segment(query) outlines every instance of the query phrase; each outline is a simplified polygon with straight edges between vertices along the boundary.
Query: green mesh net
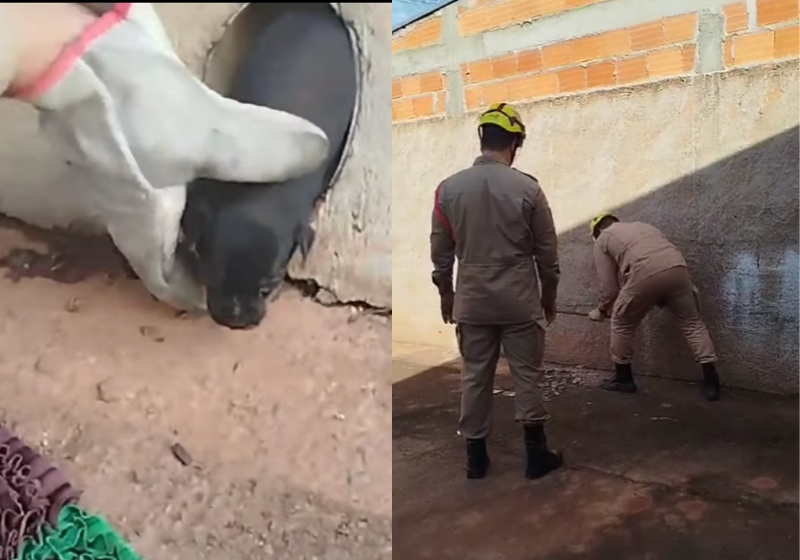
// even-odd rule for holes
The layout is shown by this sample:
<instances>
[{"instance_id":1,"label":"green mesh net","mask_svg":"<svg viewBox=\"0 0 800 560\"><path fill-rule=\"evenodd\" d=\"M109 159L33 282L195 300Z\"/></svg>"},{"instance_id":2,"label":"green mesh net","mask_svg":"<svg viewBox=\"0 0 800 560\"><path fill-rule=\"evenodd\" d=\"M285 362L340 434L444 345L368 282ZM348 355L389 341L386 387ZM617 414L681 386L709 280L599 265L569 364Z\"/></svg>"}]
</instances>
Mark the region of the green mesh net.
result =
<instances>
[{"instance_id":1,"label":"green mesh net","mask_svg":"<svg viewBox=\"0 0 800 560\"><path fill-rule=\"evenodd\" d=\"M90 514L75 506L67 506L60 512L57 528L44 528L38 540L29 539L24 542L17 560L143 560L132 549L128 543L101 517Z\"/></svg>"}]
</instances>

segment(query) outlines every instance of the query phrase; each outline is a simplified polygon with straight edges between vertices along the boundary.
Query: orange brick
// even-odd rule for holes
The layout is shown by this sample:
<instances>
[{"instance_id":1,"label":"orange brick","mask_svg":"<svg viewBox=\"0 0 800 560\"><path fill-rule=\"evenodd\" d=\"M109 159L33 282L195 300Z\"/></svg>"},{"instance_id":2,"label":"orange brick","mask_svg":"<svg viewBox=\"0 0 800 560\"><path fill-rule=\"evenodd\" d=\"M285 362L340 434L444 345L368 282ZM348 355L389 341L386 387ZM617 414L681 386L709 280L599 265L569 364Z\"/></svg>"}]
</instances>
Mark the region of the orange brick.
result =
<instances>
[{"instance_id":1,"label":"orange brick","mask_svg":"<svg viewBox=\"0 0 800 560\"><path fill-rule=\"evenodd\" d=\"M658 21L649 23L631 28L630 33L631 51L644 51L657 48L664 45L666 40L665 38L663 21Z\"/></svg>"},{"instance_id":2,"label":"orange brick","mask_svg":"<svg viewBox=\"0 0 800 560\"><path fill-rule=\"evenodd\" d=\"M800 26L795 25L778 29L775 32L775 58L797 57L800 56Z\"/></svg>"},{"instance_id":3,"label":"orange brick","mask_svg":"<svg viewBox=\"0 0 800 560\"><path fill-rule=\"evenodd\" d=\"M486 19L483 13L477 10L464 9L458 16L457 21L460 35L466 36L479 33L487 28Z\"/></svg>"},{"instance_id":4,"label":"orange brick","mask_svg":"<svg viewBox=\"0 0 800 560\"><path fill-rule=\"evenodd\" d=\"M485 81L491 80L493 76L491 61L489 60L482 60L471 62L467 65L467 71L469 78L469 83L473 84Z\"/></svg>"},{"instance_id":5,"label":"orange brick","mask_svg":"<svg viewBox=\"0 0 800 560\"><path fill-rule=\"evenodd\" d=\"M647 60L648 75L653 78L672 76L680 74L683 72L684 63L682 51L680 47L675 47L646 54Z\"/></svg>"},{"instance_id":6,"label":"orange brick","mask_svg":"<svg viewBox=\"0 0 800 560\"><path fill-rule=\"evenodd\" d=\"M413 108L414 118L420 118L430 116L434 113L434 96L430 94L413 97L411 100Z\"/></svg>"},{"instance_id":7,"label":"orange brick","mask_svg":"<svg viewBox=\"0 0 800 560\"><path fill-rule=\"evenodd\" d=\"M571 62L570 43L558 43L556 44L547 46L542 48L542 56L543 68L547 69L570 65Z\"/></svg>"},{"instance_id":8,"label":"orange brick","mask_svg":"<svg viewBox=\"0 0 800 560\"><path fill-rule=\"evenodd\" d=\"M663 19L665 40L667 44L671 44L692 41L695 39L697 26L697 13L689 14Z\"/></svg>"},{"instance_id":9,"label":"orange brick","mask_svg":"<svg viewBox=\"0 0 800 560\"><path fill-rule=\"evenodd\" d=\"M556 73L553 72L549 73L544 73L514 78L506 81L506 93L509 101L515 101L528 100L551 95L558 93L558 78Z\"/></svg>"},{"instance_id":10,"label":"orange brick","mask_svg":"<svg viewBox=\"0 0 800 560\"><path fill-rule=\"evenodd\" d=\"M757 25L764 26L785 22L798 20L800 9L798 5L798 0L756 0L756 7Z\"/></svg>"},{"instance_id":11,"label":"orange brick","mask_svg":"<svg viewBox=\"0 0 800 560\"><path fill-rule=\"evenodd\" d=\"M414 110L412 102L410 99L403 99L392 102L392 121L398 121L412 119L414 118Z\"/></svg>"},{"instance_id":12,"label":"orange brick","mask_svg":"<svg viewBox=\"0 0 800 560\"><path fill-rule=\"evenodd\" d=\"M446 91L442 91L435 94L435 114L441 114L445 112L446 108L447 93Z\"/></svg>"},{"instance_id":13,"label":"orange brick","mask_svg":"<svg viewBox=\"0 0 800 560\"><path fill-rule=\"evenodd\" d=\"M458 25L461 35L469 35L493 29L497 29L525 21L563 11L566 0L506 0L499 2L479 5L462 11L458 16Z\"/></svg>"},{"instance_id":14,"label":"orange brick","mask_svg":"<svg viewBox=\"0 0 800 560\"><path fill-rule=\"evenodd\" d=\"M566 9L574 9L597 3L606 0L566 0Z\"/></svg>"},{"instance_id":15,"label":"orange brick","mask_svg":"<svg viewBox=\"0 0 800 560\"><path fill-rule=\"evenodd\" d=\"M627 59L616 61L616 75L618 84L625 84L644 80L648 78L647 65L647 56L637 56Z\"/></svg>"},{"instance_id":16,"label":"orange brick","mask_svg":"<svg viewBox=\"0 0 800 560\"><path fill-rule=\"evenodd\" d=\"M587 75L586 68L578 66L579 67L568 68L558 72L559 91L565 93L584 90L587 86Z\"/></svg>"},{"instance_id":17,"label":"orange brick","mask_svg":"<svg viewBox=\"0 0 800 560\"><path fill-rule=\"evenodd\" d=\"M584 37L570 42L569 45L571 62L576 63L609 58L630 52L630 35L627 30L623 29L597 35Z\"/></svg>"},{"instance_id":18,"label":"orange brick","mask_svg":"<svg viewBox=\"0 0 800 560\"><path fill-rule=\"evenodd\" d=\"M681 48L682 52L683 67L682 69L684 73L689 73L693 71L695 66L696 52L696 44L691 44L689 45L685 45Z\"/></svg>"},{"instance_id":19,"label":"orange brick","mask_svg":"<svg viewBox=\"0 0 800 560\"><path fill-rule=\"evenodd\" d=\"M506 84L503 82L495 82L482 86L483 102L487 104L502 102L507 100Z\"/></svg>"},{"instance_id":20,"label":"orange brick","mask_svg":"<svg viewBox=\"0 0 800 560\"><path fill-rule=\"evenodd\" d=\"M399 79L392 79L392 99L396 99L402 97L402 81Z\"/></svg>"},{"instance_id":21,"label":"orange brick","mask_svg":"<svg viewBox=\"0 0 800 560\"><path fill-rule=\"evenodd\" d=\"M492 59L491 62L492 77L495 79L504 78L515 75L517 72L517 58L516 54L512 54Z\"/></svg>"},{"instance_id":22,"label":"orange brick","mask_svg":"<svg viewBox=\"0 0 800 560\"><path fill-rule=\"evenodd\" d=\"M442 74L438 72L431 72L419 76L420 84L420 92L425 93L440 91L444 89L444 78Z\"/></svg>"},{"instance_id":23,"label":"orange brick","mask_svg":"<svg viewBox=\"0 0 800 560\"><path fill-rule=\"evenodd\" d=\"M734 66L733 51L733 38L727 38L724 43L723 58L723 62L725 67L730 67Z\"/></svg>"},{"instance_id":24,"label":"orange brick","mask_svg":"<svg viewBox=\"0 0 800 560\"><path fill-rule=\"evenodd\" d=\"M587 66L587 87L590 88L603 87L613 85L616 83L616 78L615 74L616 70L616 64L612 61L608 61Z\"/></svg>"},{"instance_id":25,"label":"orange brick","mask_svg":"<svg viewBox=\"0 0 800 560\"><path fill-rule=\"evenodd\" d=\"M733 37L733 58L736 66L746 65L771 60L774 58L775 50L775 40L773 31L769 30Z\"/></svg>"},{"instance_id":26,"label":"orange brick","mask_svg":"<svg viewBox=\"0 0 800 560\"><path fill-rule=\"evenodd\" d=\"M603 34L598 44L599 52L605 57L614 57L631 52L631 41L630 34L626 29L622 29Z\"/></svg>"},{"instance_id":27,"label":"orange brick","mask_svg":"<svg viewBox=\"0 0 800 560\"><path fill-rule=\"evenodd\" d=\"M739 31L746 30L748 27L748 15L746 3L742 2L724 5L723 9L725 17L725 29L726 33L733 33Z\"/></svg>"},{"instance_id":28,"label":"orange brick","mask_svg":"<svg viewBox=\"0 0 800 560\"><path fill-rule=\"evenodd\" d=\"M531 51L522 52L517 54L517 69L520 74L535 72L541 70L543 66L542 55L540 50L536 49Z\"/></svg>"},{"instance_id":29,"label":"orange brick","mask_svg":"<svg viewBox=\"0 0 800 560\"><path fill-rule=\"evenodd\" d=\"M440 16L434 16L423 20L413 25L404 35L392 39L392 52L413 49L431 45L438 43L441 38L442 23Z\"/></svg>"},{"instance_id":30,"label":"orange brick","mask_svg":"<svg viewBox=\"0 0 800 560\"><path fill-rule=\"evenodd\" d=\"M468 88L465 88L464 92L465 104L467 110L473 110L479 108L482 104L482 92L481 87L472 87Z\"/></svg>"},{"instance_id":31,"label":"orange brick","mask_svg":"<svg viewBox=\"0 0 800 560\"><path fill-rule=\"evenodd\" d=\"M401 82L402 94L407 97L417 95L421 92L421 83L419 75L414 75L401 78Z\"/></svg>"}]
</instances>

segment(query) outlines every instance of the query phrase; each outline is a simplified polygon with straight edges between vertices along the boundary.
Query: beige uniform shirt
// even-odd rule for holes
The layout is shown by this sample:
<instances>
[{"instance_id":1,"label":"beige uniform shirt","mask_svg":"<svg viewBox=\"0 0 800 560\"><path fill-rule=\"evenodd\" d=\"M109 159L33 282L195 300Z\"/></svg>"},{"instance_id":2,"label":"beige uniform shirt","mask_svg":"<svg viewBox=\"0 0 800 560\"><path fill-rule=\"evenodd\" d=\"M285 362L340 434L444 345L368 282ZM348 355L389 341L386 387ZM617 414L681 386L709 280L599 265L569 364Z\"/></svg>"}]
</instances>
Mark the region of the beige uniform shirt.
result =
<instances>
[{"instance_id":1,"label":"beige uniform shirt","mask_svg":"<svg viewBox=\"0 0 800 560\"><path fill-rule=\"evenodd\" d=\"M477 324L511 324L543 320L543 306L555 307L560 272L557 249L557 235L548 201L536 179L488 157L482 156L476 159L473 166L446 179L436 191L430 242L434 284L444 291L452 288L454 260L458 258L458 274L455 290L454 318L458 322Z\"/></svg>"},{"instance_id":2,"label":"beige uniform shirt","mask_svg":"<svg viewBox=\"0 0 800 560\"><path fill-rule=\"evenodd\" d=\"M599 279L598 308L609 317L621 287L628 286L632 287L658 273L671 268L687 266L685 259L678 249L655 227L641 222L617 222L606 228L597 238L594 245L594 259Z\"/></svg>"}]
</instances>

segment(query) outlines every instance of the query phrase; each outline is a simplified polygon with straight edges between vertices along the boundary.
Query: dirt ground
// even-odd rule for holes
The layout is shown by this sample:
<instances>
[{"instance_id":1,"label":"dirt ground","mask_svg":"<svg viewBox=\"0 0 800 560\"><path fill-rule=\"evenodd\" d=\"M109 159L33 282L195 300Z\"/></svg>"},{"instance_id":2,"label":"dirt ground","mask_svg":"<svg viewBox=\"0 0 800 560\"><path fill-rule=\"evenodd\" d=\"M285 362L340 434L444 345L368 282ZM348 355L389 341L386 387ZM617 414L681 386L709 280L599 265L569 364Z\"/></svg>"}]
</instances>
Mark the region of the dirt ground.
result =
<instances>
[{"instance_id":1,"label":"dirt ground","mask_svg":"<svg viewBox=\"0 0 800 560\"><path fill-rule=\"evenodd\" d=\"M641 379L639 395L608 394L595 386L603 374L584 370L551 368L545 380L553 419L548 430L552 445L565 451L566 468L537 482L523 479L523 452L520 429L513 421L513 388L507 368L501 370L496 382L494 431L488 447L492 462L487 479L476 481L465 480L463 442L456 433L460 393L458 369L447 365L413 375L417 365L394 361L393 411L394 535L398 537L397 557L406 560L690 560L795 560L798 556L798 399L728 391L717 404L702 401L697 385L651 378Z\"/></svg>"},{"instance_id":2,"label":"dirt ground","mask_svg":"<svg viewBox=\"0 0 800 560\"><path fill-rule=\"evenodd\" d=\"M206 318L182 317L151 299L137 281L125 279L108 245L89 240L63 245L26 229L0 228L1 281L0 316L0 420L67 469L76 485L85 490L81 505L106 516L147 560L251 560L268 558L374 560L392 558L392 484L389 401L390 319L357 313L353 308L324 308L288 288L272 306L265 324L255 331L235 332L216 326ZM170 448L177 443L188 453L182 465Z\"/></svg>"}]
</instances>

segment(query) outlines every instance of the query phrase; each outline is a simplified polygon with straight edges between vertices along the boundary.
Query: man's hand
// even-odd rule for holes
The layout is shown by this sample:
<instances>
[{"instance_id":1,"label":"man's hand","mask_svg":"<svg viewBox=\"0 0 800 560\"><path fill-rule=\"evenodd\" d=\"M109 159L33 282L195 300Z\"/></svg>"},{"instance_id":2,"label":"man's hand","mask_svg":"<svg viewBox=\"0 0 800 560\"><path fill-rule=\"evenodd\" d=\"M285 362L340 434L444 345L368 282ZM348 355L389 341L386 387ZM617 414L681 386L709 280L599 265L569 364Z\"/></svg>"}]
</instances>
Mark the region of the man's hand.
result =
<instances>
[{"instance_id":1,"label":"man's hand","mask_svg":"<svg viewBox=\"0 0 800 560\"><path fill-rule=\"evenodd\" d=\"M256 183L281 182L317 169L328 153L326 134L309 121L281 111L245 104L223 97L203 84L179 59L151 3L37 4L0 4L2 28L18 31L1 37L4 51L0 56L0 94L27 102L40 110L40 132L70 166L79 184L88 191L87 205L92 205L123 253L150 291L159 299L182 309L202 306L202 290L181 267L175 256L185 196L185 185L199 176L225 181Z\"/></svg>"},{"instance_id":2,"label":"man's hand","mask_svg":"<svg viewBox=\"0 0 800 560\"><path fill-rule=\"evenodd\" d=\"M448 292L440 296L440 304L442 319L445 324L455 324L455 321L453 317L454 301L454 292Z\"/></svg>"},{"instance_id":3,"label":"man's hand","mask_svg":"<svg viewBox=\"0 0 800 560\"><path fill-rule=\"evenodd\" d=\"M597 322L604 322L606 317L604 313L599 309L594 309L589 312L588 316L590 320Z\"/></svg>"},{"instance_id":4,"label":"man's hand","mask_svg":"<svg viewBox=\"0 0 800 560\"><path fill-rule=\"evenodd\" d=\"M555 307L544 307L543 309L545 317L546 323L549 326L554 322L557 317L557 311Z\"/></svg>"},{"instance_id":5,"label":"man's hand","mask_svg":"<svg viewBox=\"0 0 800 560\"><path fill-rule=\"evenodd\" d=\"M153 188L186 184L199 176L232 182L281 182L317 169L327 155L328 143L325 134L311 122L285 112L232 101L208 88L180 61L151 3L71 4L10 4L18 9L0 7L0 17L8 16L19 29L29 30L30 37L19 45L23 51L9 95L43 109L42 133L75 165L84 166L101 175L116 188L128 188L132 178ZM42 49L61 24L70 27L63 32L63 49ZM74 26L83 24L79 16L93 18L77 34ZM66 17L64 10L74 11L74 18ZM71 43L86 48L65 48Z\"/></svg>"}]
</instances>

